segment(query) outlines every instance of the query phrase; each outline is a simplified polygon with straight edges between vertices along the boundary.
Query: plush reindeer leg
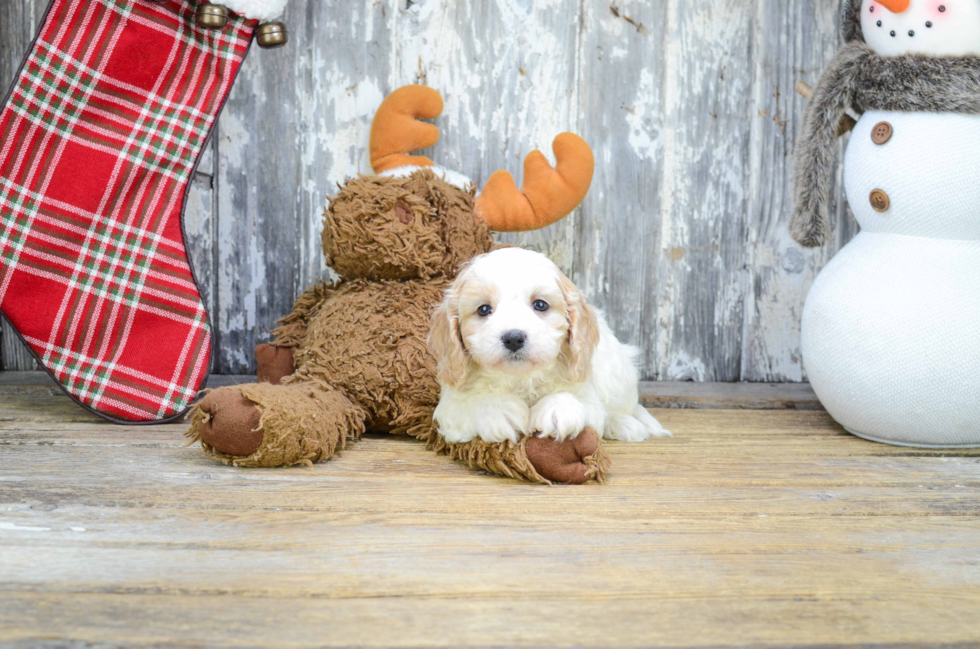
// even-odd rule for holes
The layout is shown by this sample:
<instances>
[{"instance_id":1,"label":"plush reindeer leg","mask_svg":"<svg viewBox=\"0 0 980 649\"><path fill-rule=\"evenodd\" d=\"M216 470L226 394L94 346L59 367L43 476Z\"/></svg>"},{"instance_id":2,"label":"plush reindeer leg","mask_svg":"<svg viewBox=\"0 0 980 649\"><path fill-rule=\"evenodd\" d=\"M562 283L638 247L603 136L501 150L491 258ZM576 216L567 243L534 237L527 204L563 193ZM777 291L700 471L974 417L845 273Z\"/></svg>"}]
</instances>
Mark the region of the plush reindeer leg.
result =
<instances>
[{"instance_id":1,"label":"plush reindeer leg","mask_svg":"<svg viewBox=\"0 0 980 649\"><path fill-rule=\"evenodd\" d=\"M255 351L257 366L257 382L279 385L282 379L293 374L297 367L295 355L304 342L309 320L329 298L333 291L329 286L322 282L317 282L298 297L294 304L293 311L279 321L280 326L273 331L273 343L259 345Z\"/></svg>"},{"instance_id":2,"label":"plush reindeer leg","mask_svg":"<svg viewBox=\"0 0 980 649\"><path fill-rule=\"evenodd\" d=\"M592 428L586 428L576 438L559 442L550 438L525 437L517 443L510 442L492 443L478 439L464 443L449 443L430 425L425 433L415 435L426 442L429 449L492 474L544 484L561 483L580 484L593 480L603 484L610 462L604 451L600 437Z\"/></svg>"},{"instance_id":3,"label":"plush reindeer leg","mask_svg":"<svg viewBox=\"0 0 980 649\"><path fill-rule=\"evenodd\" d=\"M603 483L610 464L609 459L602 447L601 436L591 428L586 428L575 438L559 442L552 438L528 437L523 441L526 455L539 474L552 482L570 484L582 484L594 479L599 483Z\"/></svg>"},{"instance_id":4,"label":"plush reindeer leg","mask_svg":"<svg viewBox=\"0 0 980 649\"><path fill-rule=\"evenodd\" d=\"M186 434L192 441L200 441L205 451L226 464L247 467L274 467L313 463L328 460L351 439L358 439L364 431L365 412L337 390L318 383L295 380L286 385L272 385L268 383L248 384L224 388L208 393L191 412L191 427Z\"/></svg>"},{"instance_id":5,"label":"plush reindeer leg","mask_svg":"<svg viewBox=\"0 0 980 649\"><path fill-rule=\"evenodd\" d=\"M255 351L255 356L257 364L257 382L279 385L282 379L293 374L295 370L294 349L290 347L284 347L266 344L260 344Z\"/></svg>"}]
</instances>

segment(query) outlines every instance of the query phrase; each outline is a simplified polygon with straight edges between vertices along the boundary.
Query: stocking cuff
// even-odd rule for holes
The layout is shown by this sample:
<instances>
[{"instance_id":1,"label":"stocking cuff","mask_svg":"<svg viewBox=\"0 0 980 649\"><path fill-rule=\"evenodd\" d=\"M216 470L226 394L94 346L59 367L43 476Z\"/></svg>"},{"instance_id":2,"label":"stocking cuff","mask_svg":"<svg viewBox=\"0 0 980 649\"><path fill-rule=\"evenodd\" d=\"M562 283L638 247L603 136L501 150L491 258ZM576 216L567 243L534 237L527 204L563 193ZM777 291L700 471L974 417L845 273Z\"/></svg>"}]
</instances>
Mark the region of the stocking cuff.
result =
<instances>
[{"instance_id":1,"label":"stocking cuff","mask_svg":"<svg viewBox=\"0 0 980 649\"><path fill-rule=\"evenodd\" d=\"M269 21L280 17L284 11L288 0L225 0L219 2L235 13L262 22Z\"/></svg>"}]
</instances>

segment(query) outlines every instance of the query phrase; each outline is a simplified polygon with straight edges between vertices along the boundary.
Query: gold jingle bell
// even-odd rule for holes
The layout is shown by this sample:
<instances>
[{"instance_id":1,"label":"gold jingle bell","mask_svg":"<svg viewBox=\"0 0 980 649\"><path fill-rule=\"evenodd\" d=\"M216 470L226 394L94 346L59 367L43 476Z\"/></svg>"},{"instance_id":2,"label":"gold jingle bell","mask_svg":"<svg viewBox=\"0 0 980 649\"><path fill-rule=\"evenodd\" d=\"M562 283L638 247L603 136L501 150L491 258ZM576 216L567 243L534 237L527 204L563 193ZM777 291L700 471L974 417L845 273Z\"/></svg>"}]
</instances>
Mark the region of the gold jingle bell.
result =
<instances>
[{"instance_id":1,"label":"gold jingle bell","mask_svg":"<svg viewBox=\"0 0 980 649\"><path fill-rule=\"evenodd\" d=\"M260 25L256 30L256 40L259 46L266 49L271 49L281 47L287 44L289 39L287 29L284 23L280 22L271 22Z\"/></svg>"},{"instance_id":2,"label":"gold jingle bell","mask_svg":"<svg viewBox=\"0 0 980 649\"><path fill-rule=\"evenodd\" d=\"M206 29L220 30L227 26L229 19L229 12L227 8L221 5L211 4L206 2L198 5L196 12L196 21L199 27Z\"/></svg>"}]
</instances>

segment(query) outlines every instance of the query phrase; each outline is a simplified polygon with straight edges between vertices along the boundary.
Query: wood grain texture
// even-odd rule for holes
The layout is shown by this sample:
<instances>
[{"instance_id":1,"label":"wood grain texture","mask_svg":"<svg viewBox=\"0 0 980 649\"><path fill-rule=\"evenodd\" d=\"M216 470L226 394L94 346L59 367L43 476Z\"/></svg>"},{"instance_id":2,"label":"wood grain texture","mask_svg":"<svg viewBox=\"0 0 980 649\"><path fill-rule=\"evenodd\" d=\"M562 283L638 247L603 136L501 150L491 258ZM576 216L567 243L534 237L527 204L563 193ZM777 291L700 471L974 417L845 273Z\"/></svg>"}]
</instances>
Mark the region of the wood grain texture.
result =
<instances>
[{"instance_id":1,"label":"wood grain texture","mask_svg":"<svg viewBox=\"0 0 980 649\"><path fill-rule=\"evenodd\" d=\"M793 90L798 79L816 85L823 67L839 47L837 4L812 0L758 0L756 7L758 24L753 33L753 109L749 115L751 145L748 202L748 233L741 381L800 381L805 379L799 343L802 308L807 291L821 268L858 230L846 203L840 174L834 180L830 209L835 236L824 250L801 249L789 236L785 222L794 207L791 181L793 144L802 125L805 100ZM838 159L843 159L845 137L839 146Z\"/></svg>"},{"instance_id":2,"label":"wood grain texture","mask_svg":"<svg viewBox=\"0 0 980 649\"><path fill-rule=\"evenodd\" d=\"M642 381L639 386L639 402L649 408L748 409L764 410L778 409L821 410L822 406L808 383L727 383L655 381ZM50 376L42 372L26 372L0 371L0 399L7 391L53 395L58 393L58 386ZM212 389L219 387L255 382L255 375L212 375L208 379L207 388Z\"/></svg>"},{"instance_id":3,"label":"wood grain texture","mask_svg":"<svg viewBox=\"0 0 980 649\"><path fill-rule=\"evenodd\" d=\"M661 256L665 125L664 120L665 102L662 77L665 66L664 45L667 3L637 1L610 6L605 3L585 3L581 56L579 129L594 148L598 165L590 192L579 211L573 279L593 302L605 310L616 335L644 347L643 374L660 378L655 344L659 333L666 328L669 309L658 296Z\"/></svg>"},{"instance_id":4,"label":"wood grain texture","mask_svg":"<svg viewBox=\"0 0 980 649\"><path fill-rule=\"evenodd\" d=\"M18 73L24 57L47 7L47 0L19 0L11 2L0 2L0 96L5 98ZM5 318L0 317L0 369L19 370L23 371L38 369L34 358L19 338L10 324Z\"/></svg>"},{"instance_id":5,"label":"wood grain texture","mask_svg":"<svg viewBox=\"0 0 980 649\"><path fill-rule=\"evenodd\" d=\"M367 169L367 143L371 116L390 88L395 3L371 0L333 1L310 0L291 4L285 20L292 26L290 46L269 52L253 48L219 122L217 152L216 322L218 333L215 371L219 373L254 372L254 347L267 340L276 320L290 312L296 296L316 278L330 278L320 246L321 219L328 195L335 192L338 182Z\"/></svg>"},{"instance_id":6,"label":"wood grain texture","mask_svg":"<svg viewBox=\"0 0 980 649\"><path fill-rule=\"evenodd\" d=\"M980 599L980 451L934 451L882 446L847 435L821 411L657 410L653 412L676 436L641 444L611 443L613 468L607 486L539 487L479 474L427 452L412 440L370 435L327 464L286 470L241 470L214 463L196 449L183 447L183 426L115 427L98 421L55 392L44 394L5 386L0 395L0 644L54 646L578 646L933 646L980 643L976 612Z\"/></svg>"},{"instance_id":7,"label":"wood grain texture","mask_svg":"<svg viewBox=\"0 0 980 649\"><path fill-rule=\"evenodd\" d=\"M809 383L758 383L649 381L640 383L639 388L640 403L649 408L739 409L762 410L778 409L824 410Z\"/></svg>"},{"instance_id":8,"label":"wood grain texture","mask_svg":"<svg viewBox=\"0 0 980 649\"><path fill-rule=\"evenodd\" d=\"M508 169L520 183L523 157L536 147L549 154L552 137L564 130L577 131L593 145L598 163L593 188L582 207L567 219L540 232L500 237L548 253L607 313L618 336L642 348L645 379L712 381L803 381L806 377L800 356L799 321L806 292L821 267L857 231L838 181L833 206L837 237L826 250L803 250L789 239L785 223L791 211L791 154L805 104L791 89L798 78L813 84L838 45L837 3L814 0L614 0L291 0L286 16L293 42L280 51L253 51L218 126L212 161L197 176L187 218L188 246L216 327L216 373L254 372L253 350L312 279L332 277L319 248L322 205L344 177L368 172L367 141L370 120L385 94L406 83L424 83L439 89L447 100L440 142L425 154L482 184L496 169ZM45 0L8 0L0 5L0 81L9 81L41 14ZM7 332L0 367L29 370L29 360Z\"/></svg>"},{"instance_id":9,"label":"wood grain texture","mask_svg":"<svg viewBox=\"0 0 980 649\"><path fill-rule=\"evenodd\" d=\"M184 220L185 245L200 292L214 328L215 304L215 262L214 255L217 225L215 215L216 195L214 189L215 161L215 138L213 134L199 162L186 198Z\"/></svg>"},{"instance_id":10,"label":"wood grain texture","mask_svg":"<svg viewBox=\"0 0 980 649\"><path fill-rule=\"evenodd\" d=\"M526 2L487 2L483 0L438 0L426 2L411 2L398 16L397 40L393 45L397 60L393 88L411 82L425 83L442 91L447 107L438 122L443 135L430 153L435 162L464 172L480 187L498 169L510 171L519 185L523 176L523 159L532 151L539 148L553 161L551 142L559 133L575 129L578 113L578 70L581 12L580 3L561 0ZM574 214L549 228L530 233L500 235L500 240L544 251L567 272L573 271L576 218Z\"/></svg>"}]
</instances>

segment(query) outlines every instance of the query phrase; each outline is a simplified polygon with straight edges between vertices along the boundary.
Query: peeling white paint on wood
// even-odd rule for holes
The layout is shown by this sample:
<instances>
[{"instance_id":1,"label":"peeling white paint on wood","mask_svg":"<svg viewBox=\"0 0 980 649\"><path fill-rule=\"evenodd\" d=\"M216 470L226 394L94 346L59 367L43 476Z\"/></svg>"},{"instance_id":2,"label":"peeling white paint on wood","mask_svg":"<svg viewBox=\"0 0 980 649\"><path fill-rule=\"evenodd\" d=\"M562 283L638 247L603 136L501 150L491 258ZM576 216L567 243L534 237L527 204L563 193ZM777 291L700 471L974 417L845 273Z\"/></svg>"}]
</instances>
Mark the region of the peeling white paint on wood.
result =
<instances>
[{"instance_id":1,"label":"peeling white paint on wood","mask_svg":"<svg viewBox=\"0 0 980 649\"><path fill-rule=\"evenodd\" d=\"M47 0L0 1L0 94L5 98L8 90L15 78L47 6ZM31 354L17 336L10 324L4 319L0 318L0 368L23 370L34 370L38 368Z\"/></svg>"},{"instance_id":2,"label":"peeling white paint on wood","mask_svg":"<svg viewBox=\"0 0 980 649\"><path fill-rule=\"evenodd\" d=\"M199 167L187 212L188 246L216 332L216 372L243 373L254 369L252 351L312 279L332 277L319 248L322 205L346 176L368 172L367 143L371 117L387 92L407 83L424 83L441 90L446 102L440 143L424 153L482 183L497 169L508 169L520 183L523 157L537 147L551 157L551 140L565 129L580 133L595 149L597 168L591 193L576 214L540 232L500 237L550 254L609 316L618 335L643 348L644 378L707 381L798 381L805 378L799 351L799 321L804 297L818 270L856 230L838 189L836 205L837 240L825 251L804 251L790 240L784 226L791 209L791 152L805 104L791 89L798 78L813 84L838 45L836 3L816 0L368 0L292 0L286 15L293 41L284 50L252 51L215 132L211 157ZM10 84L47 0L8 0L0 4L0 83ZM4 323L0 361L6 369L28 369L33 362Z\"/></svg>"}]
</instances>

